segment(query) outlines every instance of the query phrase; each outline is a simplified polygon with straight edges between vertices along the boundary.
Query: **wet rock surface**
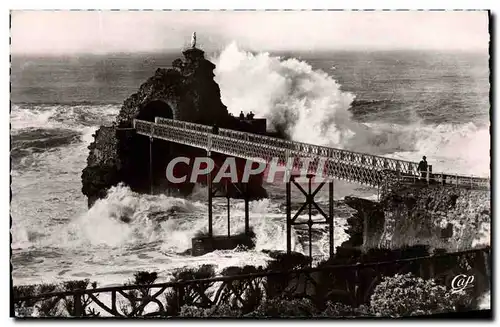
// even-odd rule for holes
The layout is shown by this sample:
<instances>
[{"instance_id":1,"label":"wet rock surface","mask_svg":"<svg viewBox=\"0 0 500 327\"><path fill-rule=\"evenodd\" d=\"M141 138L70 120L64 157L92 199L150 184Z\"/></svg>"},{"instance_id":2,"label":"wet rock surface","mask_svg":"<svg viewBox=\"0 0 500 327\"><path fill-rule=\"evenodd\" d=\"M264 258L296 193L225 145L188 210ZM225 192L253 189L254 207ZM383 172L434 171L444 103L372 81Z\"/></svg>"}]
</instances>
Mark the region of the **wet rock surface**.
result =
<instances>
[{"instance_id":1,"label":"wet rock surface","mask_svg":"<svg viewBox=\"0 0 500 327\"><path fill-rule=\"evenodd\" d=\"M476 246L489 245L489 239L482 230L488 227L491 221L490 212L490 192L485 190L471 190L446 186L430 185L399 185L381 196L380 202L371 201L354 197L346 197L345 203L357 211L351 217L347 219L349 239L340 246L344 247L383 248L389 248L394 249L423 243L433 249L443 248L449 251L456 251L468 249Z\"/></svg>"},{"instance_id":2,"label":"wet rock surface","mask_svg":"<svg viewBox=\"0 0 500 327\"><path fill-rule=\"evenodd\" d=\"M215 65L206 59L202 50L192 47L183 52L184 58L175 60L172 64L172 68L156 70L155 74L142 84L138 91L125 100L113 126L101 126L94 135L94 140L89 147L89 154L87 164L82 173L82 192L87 196L89 207L99 198L103 198L110 187L122 182L131 187L133 191L140 193L160 193L167 189L175 189L184 195L190 194L195 183L185 183L181 185L170 185L166 179L165 168L173 156L207 156L205 151L154 139L151 145L148 137L137 135L132 128L134 119L153 121L156 116L252 132L265 133L265 125L259 129L230 115L221 100L220 89L214 78ZM250 179L249 196L253 199L266 197L267 193L262 186L261 178ZM152 176L150 176L150 146L152 150ZM231 196L237 196L235 190L230 190Z\"/></svg>"}]
</instances>

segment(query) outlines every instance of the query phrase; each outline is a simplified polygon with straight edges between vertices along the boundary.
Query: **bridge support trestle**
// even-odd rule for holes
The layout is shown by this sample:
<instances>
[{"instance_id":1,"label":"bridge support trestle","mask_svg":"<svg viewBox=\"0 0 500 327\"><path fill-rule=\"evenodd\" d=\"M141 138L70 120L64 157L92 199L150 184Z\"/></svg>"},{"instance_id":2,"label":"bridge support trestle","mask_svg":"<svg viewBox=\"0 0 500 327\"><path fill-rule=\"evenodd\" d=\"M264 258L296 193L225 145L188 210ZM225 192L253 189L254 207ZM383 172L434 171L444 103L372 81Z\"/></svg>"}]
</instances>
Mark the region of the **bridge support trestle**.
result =
<instances>
[{"instance_id":1,"label":"bridge support trestle","mask_svg":"<svg viewBox=\"0 0 500 327\"><path fill-rule=\"evenodd\" d=\"M208 236L211 237L213 236L213 214L212 210L213 204L213 192L212 179L212 175L210 171L207 176L207 180L208 198Z\"/></svg>"},{"instance_id":2,"label":"bridge support trestle","mask_svg":"<svg viewBox=\"0 0 500 327\"><path fill-rule=\"evenodd\" d=\"M244 191L244 215L245 231L245 235L249 235L250 234L249 217L249 204L248 187L248 183L246 183L243 185Z\"/></svg>"},{"instance_id":3,"label":"bridge support trestle","mask_svg":"<svg viewBox=\"0 0 500 327\"><path fill-rule=\"evenodd\" d=\"M220 183L213 183L211 174L207 174L208 194L208 235L203 235L197 236L192 239L192 256L198 256L216 250L227 250L236 248L238 246L244 246L252 249L255 245L252 234L250 233L249 218L249 196L247 190L248 184L239 185L233 184L228 181ZM245 229L244 233L231 235L231 215L230 211L231 199L230 189L231 184L245 202ZM227 204L227 235L213 235L213 198L226 198Z\"/></svg>"},{"instance_id":4,"label":"bridge support trestle","mask_svg":"<svg viewBox=\"0 0 500 327\"><path fill-rule=\"evenodd\" d=\"M231 235L231 227L230 225L231 213L230 209L231 205L231 198L229 192L229 188L230 182L226 180L222 186L219 182L218 186L213 184L212 179L212 174L208 173L207 177L208 199L208 236L213 237L213 198L219 198L221 197L226 198L227 206L227 236L230 237ZM237 191L244 200L244 234L248 236L250 234L249 213L249 204L248 183L242 183L239 188L236 184L232 184ZM223 186L223 189L220 187Z\"/></svg>"},{"instance_id":5,"label":"bridge support trestle","mask_svg":"<svg viewBox=\"0 0 500 327\"><path fill-rule=\"evenodd\" d=\"M333 258L334 252L334 184L333 180L322 182L313 190L313 178L316 176L312 174L307 174L307 192L296 180L297 175L292 175L286 185L286 218L287 240L287 253L291 253L292 249L292 227L298 225L307 225L308 229L309 255L312 263L312 227L315 225L321 225L328 224L329 242L329 256ZM292 217L291 198L291 190L293 184L305 197L305 201L299 209L298 209ZM323 186L328 183L328 214L321 208L315 200L315 197L323 187ZM297 221L298 216L307 208L308 210L308 221ZM313 206L317 211L326 220L313 220Z\"/></svg>"},{"instance_id":6,"label":"bridge support trestle","mask_svg":"<svg viewBox=\"0 0 500 327\"><path fill-rule=\"evenodd\" d=\"M150 139L149 146L149 174L150 190L150 194L153 195L153 148L152 150L153 142L153 136L151 135L149 139Z\"/></svg>"}]
</instances>

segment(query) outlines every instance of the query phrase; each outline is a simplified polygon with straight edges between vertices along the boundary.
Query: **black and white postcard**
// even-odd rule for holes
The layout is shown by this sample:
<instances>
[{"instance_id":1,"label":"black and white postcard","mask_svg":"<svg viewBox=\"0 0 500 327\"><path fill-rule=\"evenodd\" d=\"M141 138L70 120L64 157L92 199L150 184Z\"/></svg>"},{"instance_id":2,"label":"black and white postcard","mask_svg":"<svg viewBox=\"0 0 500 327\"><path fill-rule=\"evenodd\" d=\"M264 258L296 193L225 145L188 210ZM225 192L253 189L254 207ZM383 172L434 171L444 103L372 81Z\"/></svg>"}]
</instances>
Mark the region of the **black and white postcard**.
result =
<instances>
[{"instance_id":1,"label":"black and white postcard","mask_svg":"<svg viewBox=\"0 0 500 327\"><path fill-rule=\"evenodd\" d=\"M218 11L214 10L88 11L13 10L10 14L11 89L10 121L11 317L156 318L357 318L442 317L489 311L491 282L490 63L490 12L486 10L452 11L326 11Z\"/></svg>"}]
</instances>

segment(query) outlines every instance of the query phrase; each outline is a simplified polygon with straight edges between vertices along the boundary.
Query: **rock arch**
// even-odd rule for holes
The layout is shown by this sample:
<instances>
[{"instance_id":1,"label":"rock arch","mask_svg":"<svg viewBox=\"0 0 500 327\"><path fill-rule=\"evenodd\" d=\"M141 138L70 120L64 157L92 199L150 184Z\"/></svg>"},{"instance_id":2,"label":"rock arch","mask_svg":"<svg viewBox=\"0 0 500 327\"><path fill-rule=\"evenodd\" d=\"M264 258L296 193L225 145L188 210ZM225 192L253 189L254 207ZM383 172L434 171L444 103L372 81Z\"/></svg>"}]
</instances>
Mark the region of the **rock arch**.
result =
<instances>
[{"instance_id":1,"label":"rock arch","mask_svg":"<svg viewBox=\"0 0 500 327\"><path fill-rule=\"evenodd\" d=\"M164 118L175 119L174 112L171 107L168 103L160 99L156 99L151 101L144 105L137 115L136 119L144 120L154 122L155 117L162 117Z\"/></svg>"}]
</instances>

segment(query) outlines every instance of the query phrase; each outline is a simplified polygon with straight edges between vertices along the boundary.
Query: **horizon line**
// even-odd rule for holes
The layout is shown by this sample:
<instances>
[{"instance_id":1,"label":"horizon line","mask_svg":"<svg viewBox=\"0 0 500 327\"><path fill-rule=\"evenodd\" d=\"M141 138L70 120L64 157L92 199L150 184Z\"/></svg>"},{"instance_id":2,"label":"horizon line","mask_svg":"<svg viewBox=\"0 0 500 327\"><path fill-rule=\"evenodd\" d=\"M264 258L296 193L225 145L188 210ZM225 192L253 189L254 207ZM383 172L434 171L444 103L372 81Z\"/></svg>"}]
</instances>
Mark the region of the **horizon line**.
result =
<instances>
[{"instance_id":1,"label":"horizon line","mask_svg":"<svg viewBox=\"0 0 500 327\"><path fill-rule=\"evenodd\" d=\"M262 49L258 50L252 49L241 49L244 51L255 53L272 53L276 54L291 53L317 53L317 54L338 52L421 52L444 53L459 53L491 55L491 48L477 49L465 49L461 48L451 49L427 48L415 49L417 48L396 48L374 47L367 48L355 47L351 48L321 49L320 50L312 49ZM56 53L50 52L27 52L9 51L10 56L25 57L66 57L89 56L124 55L131 55L164 54L168 55L173 54L183 55L181 53L189 48L181 48L179 49L155 49L140 51L111 51L99 52L77 51L60 52ZM224 49L200 49L207 53L221 53Z\"/></svg>"}]
</instances>

